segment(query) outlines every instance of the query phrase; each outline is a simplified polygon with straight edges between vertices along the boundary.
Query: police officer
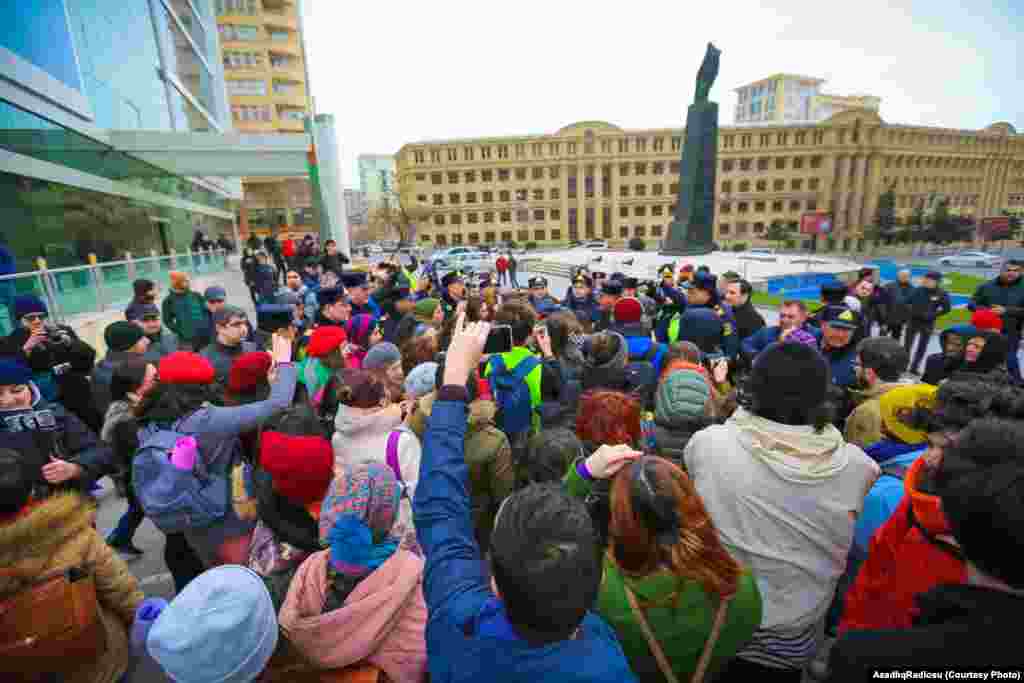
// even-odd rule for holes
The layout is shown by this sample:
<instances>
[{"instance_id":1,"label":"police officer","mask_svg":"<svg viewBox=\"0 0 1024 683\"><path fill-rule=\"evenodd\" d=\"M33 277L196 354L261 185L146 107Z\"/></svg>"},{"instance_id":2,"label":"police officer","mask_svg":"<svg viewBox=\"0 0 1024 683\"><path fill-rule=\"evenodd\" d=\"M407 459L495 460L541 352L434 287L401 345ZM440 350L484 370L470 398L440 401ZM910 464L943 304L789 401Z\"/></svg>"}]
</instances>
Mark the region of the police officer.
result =
<instances>
[{"instance_id":1,"label":"police officer","mask_svg":"<svg viewBox=\"0 0 1024 683\"><path fill-rule=\"evenodd\" d=\"M623 293L623 289L621 281L614 279L610 279L602 285L598 299L598 319L594 326L595 333L604 331L611 328L614 322L613 310L615 305L622 297Z\"/></svg>"},{"instance_id":2,"label":"police officer","mask_svg":"<svg viewBox=\"0 0 1024 683\"><path fill-rule=\"evenodd\" d=\"M572 285L568 290L565 298L562 302L562 306L572 311L583 326L592 326L600 316L600 311L597 299L593 292L593 283L590 277L584 274L581 268L574 279Z\"/></svg>"},{"instance_id":3,"label":"police officer","mask_svg":"<svg viewBox=\"0 0 1024 683\"><path fill-rule=\"evenodd\" d=\"M528 301L530 304L540 316L545 316L555 311L559 306L559 302L548 293L548 280L540 276L534 276L529 279L528 284L529 290Z\"/></svg>"},{"instance_id":4,"label":"police officer","mask_svg":"<svg viewBox=\"0 0 1024 683\"><path fill-rule=\"evenodd\" d=\"M717 278L713 275L705 272L696 274L693 280L683 285L687 295L686 309L668 319L668 324L663 336L669 344L679 341L692 341L705 353L721 353L729 358L735 357L739 350L739 339L736 333L735 322L727 305L721 303L717 290Z\"/></svg>"},{"instance_id":5,"label":"police officer","mask_svg":"<svg viewBox=\"0 0 1024 683\"><path fill-rule=\"evenodd\" d=\"M464 274L460 271L450 271L441 278L441 303L446 319L449 315L453 315L458 304L466 299L466 291Z\"/></svg>"}]
</instances>

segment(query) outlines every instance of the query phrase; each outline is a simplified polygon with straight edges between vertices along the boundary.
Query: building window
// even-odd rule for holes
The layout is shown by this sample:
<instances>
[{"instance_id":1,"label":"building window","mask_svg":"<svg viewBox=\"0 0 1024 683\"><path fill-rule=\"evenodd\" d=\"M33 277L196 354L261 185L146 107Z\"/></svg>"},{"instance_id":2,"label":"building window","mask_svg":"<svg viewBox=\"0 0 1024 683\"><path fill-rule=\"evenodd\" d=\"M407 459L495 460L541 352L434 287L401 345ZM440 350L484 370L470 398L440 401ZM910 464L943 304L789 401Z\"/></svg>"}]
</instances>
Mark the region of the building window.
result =
<instances>
[{"instance_id":1,"label":"building window","mask_svg":"<svg viewBox=\"0 0 1024 683\"><path fill-rule=\"evenodd\" d=\"M636 184L634 190L635 196L641 197L646 195L646 186L641 184Z\"/></svg>"},{"instance_id":2,"label":"building window","mask_svg":"<svg viewBox=\"0 0 1024 683\"><path fill-rule=\"evenodd\" d=\"M533 192L533 199L539 201L544 201L544 189L535 189Z\"/></svg>"},{"instance_id":3,"label":"building window","mask_svg":"<svg viewBox=\"0 0 1024 683\"><path fill-rule=\"evenodd\" d=\"M495 232L485 232L485 237L484 235L485 242L489 243L493 243L497 240L495 239L496 235Z\"/></svg>"},{"instance_id":4,"label":"building window","mask_svg":"<svg viewBox=\"0 0 1024 683\"><path fill-rule=\"evenodd\" d=\"M576 155L576 142L567 142L567 155Z\"/></svg>"},{"instance_id":5,"label":"building window","mask_svg":"<svg viewBox=\"0 0 1024 683\"><path fill-rule=\"evenodd\" d=\"M414 159L415 163L425 163L425 156L423 151L416 150L418 151L414 151Z\"/></svg>"},{"instance_id":6,"label":"building window","mask_svg":"<svg viewBox=\"0 0 1024 683\"><path fill-rule=\"evenodd\" d=\"M560 188L551 188L549 191L549 196L551 200L560 200Z\"/></svg>"},{"instance_id":7,"label":"building window","mask_svg":"<svg viewBox=\"0 0 1024 683\"><path fill-rule=\"evenodd\" d=\"M652 164L652 175L660 175L664 174L665 166L664 162L656 162Z\"/></svg>"},{"instance_id":8,"label":"building window","mask_svg":"<svg viewBox=\"0 0 1024 683\"><path fill-rule=\"evenodd\" d=\"M662 237L662 225L651 225L651 237Z\"/></svg>"},{"instance_id":9,"label":"building window","mask_svg":"<svg viewBox=\"0 0 1024 683\"><path fill-rule=\"evenodd\" d=\"M619 176L628 176L630 173L630 169L631 167L629 163L619 164Z\"/></svg>"},{"instance_id":10,"label":"building window","mask_svg":"<svg viewBox=\"0 0 1024 683\"><path fill-rule=\"evenodd\" d=\"M545 221L545 209L533 209L533 216L534 220L541 221Z\"/></svg>"},{"instance_id":11,"label":"building window","mask_svg":"<svg viewBox=\"0 0 1024 683\"><path fill-rule=\"evenodd\" d=\"M724 235L728 235L730 231L730 224L726 223L719 224L719 234Z\"/></svg>"},{"instance_id":12,"label":"building window","mask_svg":"<svg viewBox=\"0 0 1024 683\"><path fill-rule=\"evenodd\" d=\"M470 244L475 244L479 243L479 233L473 232L468 234L468 240Z\"/></svg>"},{"instance_id":13,"label":"building window","mask_svg":"<svg viewBox=\"0 0 1024 683\"><path fill-rule=\"evenodd\" d=\"M236 80L226 79L227 91L230 96L265 96L267 93L267 85L265 80Z\"/></svg>"},{"instance_id":14,"label":"building window","mask_svg":"<svg viewBox=\"0 0 1024 683\"><path fill-rule=\"evenodd\" d=\"M431 153L431 162L436 164L441 162L440 156L440 152L437 150L431 150L430 155Z\"/></svg>"},{"instance_id":15,"label":"building window","mask_svg":"<svg viewBox=\"0 0 1024 683\"><path fill-rule=\"evenodd\" d=\"M508 169L499 169L497 177L499 182L505 182L509 180L510 174Z\"/></svg>"},{"instance_id":16,"label":"building window","mask_svg":"<svg viewBox=\"0 0 1024 683\"><path fill-rule=\"evenodd\" d=\"M426 179L426 174L424 173L416 173L415 176L415 180L421 182L425 181Z\"/></svg>"},{"instance_id":17,"label":"building window","mask_svg":"<svg viewBox=\"0 0 1024 683\"><path fill-rule=\"evenodd\" d=\"M809 164L811 169L817 169L821 167L822 160L822 156L811 156Z\"/></svg>"},{"instance_id":18,"label":"building window","mask_svg":"<svg viewBox=\"0 0 1024 683\"><path fill-rule=\"evenodd\" d=\"M493 172L490 170L482 170L481 173L481 182L493 182Z\"/></svg>"},{"instance_id":19,"label":"building window","mask_svg":"<svg viewBox=\"0 0 1024 683\"><path fill-rule=\"evenodd\" d=\"M267 122L271 121L270 105L233 105L232 110L233 118L238 121L243 122Z\"/></svg>"},{"instance_id":20,"label":"building window","mask_svg":"<svg viewBox=\"0 0 1024 683\"><path fill-rule=\"evenodd\" d=\"M767 181L763 180L758 180L756 183L756 191L763 192L767 191Z\"/></svg>"},{"instance_id":21,"label":"building window","mask_svg":"<svg viewBox=\"0 0 1024 683\"><path fill-rule=\"evenodd\" d=\"M233 14L254 15L258 12L259 0L216 0L216 12L218 15Z\"/></svg>"},{"instance_id":22,"label":"building window","mask_svg":"<svg viewBox=\"0 0 1024 683\"><path fill-rule=\"evenodd\" d=\"M769 158L759 158L757 161L757 171L767 171L769 167Z\"/></svg>"},{"instance_id":23,"label":"building window","mask_svg":"<svg viewBox=\"0 0 1024 683\"><path fill-rule=\"evenodd\" d=\"M515 169L515 176L517 180L525 180L527 176L526 168L520 167Z\"/></svg>"},{"instance_id":24,"label":"building window","mask_svg":"<svg viewBox=\"0 0 1024 683\"><path fill-rule=\"evenodd\" d=\"M478 223L478 214L475 212L467 213L467 223L474 224Z\"/></svg>"},{"instance_id":25,"label":"building window","mask_svg":"<svg viewBox=\"0 0 1024 683\"><path fill-rule=\"evenodd\" d=\"M448 161L458 161L457 154L457 148L449 148L447 151Z\"/></svg>"},{"instance_id":26,"label":"building window","mask_svg":"<svg viewBox=\"0 0 1024 683\"><path fill-rule=\"evenodd\" d=\"M494 222L494 211L487 211L483 213L483 221L486 225Z\"/></svg>"},{"instance_id":27,"label":"building window","mask_svg":"<svg viewBox=\"0 0 1024 683\"><path fill-rule=\"evenodd\" d=\"M806 144L806 132L799 132L795 134L795 144L802 145Z\"/></svg>"},{"instance_id":28,"label":"building window","mask_svg":"<svg viewBox=\"0 0 1024 683\"><path fill-rule=\"evenodd\" d=\"M510 193L507 189L499 192L499 201L506 202L510 201Z\"/></svg>"},{"instance_id":29,"label":"building window","mask_svg":"<svg viewBox=\"0 0 1024 683\"><path fill-rule=\"evenodd\" d=\"M450 184L458 184L459 180L459 174L456 172L449 172L447 175L447 182Z\"/></svg>"},{"instance_id":30,"label":"building window","mask_svg":"<svg viewBox=\"0 0 1024 683\"><path fill-rule=\"evenodd\" d=\"M765 227L763 222L754 222L754 234L762 234L764 231L764 227Z\"/></svg>"},{"instance_id":31,"label":"building window","mask_svg":"<svg viewBox=\"0 0 1024 683\"><path fill-rule=\"evenodd\" d=\"M672 138L671 147L672 151L679 151L681 143L681 138L678 136L673 136Z\"/></svg>"},{"instance_id":32,"label":"building window","mask_svg":"<svg viewBox=\"0 0 1024 683\"><path fill-rule=\"evenodd\" d=\"M634 206L634 216L641 217L646 216L646 206Z\"/></svg>"},{"instance_id":33,"label":"building window","mask_svg":"<svg viewBox=\"0 0 1024 683\"><path fill-rule=\"evenodd\" d=\"M783 212L783 203L780 199L772 202L772 212Z\"/></svg>"},{"instance_id":34,"label":"building window","mask_svg":"<svg viewBox=\"0 0 1024 683\"><path fill-rule=\"evenodd\" d=\"M732 148L734 145L734 135L723 135L722 138L722 143L724 148Z\"/></svg>"},{"instance_id":35,"label":"building window","mask_svg":"<svg viewBox=\"0 0 1024 683\"><path fill-rule=\"evenodd\" d=\"M222 60L224 68L228 70L253 68L262 66L263 58L261 54L256 52L247 52L231 50L224 50ZM272 66L278 66L278 64L272 64Z\"/></svg>"},{"instance_id":36,"label":"building window","mask_svg":"<svg viewBox=\"0 0 1024 683\"><path fill-rule=\"evenodd\" d=\"M679 183L672 183L669 187L669 193L672 194L678 194L679 188Z\"/></svg>"},{"instance_id":37,"label":"building window","mask_svg":"<svg viewBox=\"0 0 1024 683\"><path fill-rule=\"evenodd\" d=\"M726 193L730 193L732 190L732 181L723 181L721 184L721 192Z\"/></svg>"},{"instance_id":38,"label":"building window","mask_svg":"<svg viewBox=\"0 0 1024 683\"><path fill-rule=\"evenodd\" d=\"M627 185L620 185L620 197L629 197L630 193L630 187Z\"/></svg>"},{"instance_id":39,"label":"building window","mask_svg":"<svg viewBox=\"0 0 1024 683\"><path fill-rule=\"evenodd\" d=\"M472 147L467 146L463 148L463 152L464 160L469 161L473 161L474 157L474 151Z\"/></svg>"},{"instance_id":40,"label":"building window","mask_svg":"<svg viewBox=\"0 0 1024 683\"><path fill-rule=\"evenodd\" d=\"M554 156L560 154L560 143L554 142L549 143L549 153Z\"/></svg>"},{"instance_id":41,"label":"building window","mask_svg":"<svg viewBox=\"0 0 1024 683\"><path fill-rule=\"evenodd\" d=\"M498 145L498 159L508 159L508 145Z\"/></svg>"},{"instance_id":42,"label":"building window","mask_svg":"<svg viewBox=\"0 0 1024 683\"><path fill-rule=\"evenodd\" d=\"M680 162L674 161L670 163L670 173L673 174L678 175L680 171Z\"/></svg>"},{"instance_id":43,"label":"building window","mask_svg":"<svg viewBox=\"0 0 1024 683\"><path fill-rule=\"evenodd\" d=\"M449 203L454 204L460 204L460 193L449 193Z\"/></svg>"},{"instance_id":44,"label":"building window","mask_svg":"<svg viewBox=\"0 0 1024 683\"><path fill-rule=\"evenodd\" d=\"M450 216L450 221L451 225L461 225L461 214L456 213Z\"/></svg>"},{"instance_id":45,"label":"building window","mask_svg":"<svg viewBox=\"0 0 1024 683\"><path fill-rule=\"evenodd\" d=\"M481 157L483 160L491 159L491 147L487 146L480 147Z\"/></svg>"},{"instance_id":46,"label":"building window","mask_svg":"<svg viewBox=\"0 0 1024 683\"><path fill-rule=\"evenodd\" d=\"M553 220L560 220L560 209L551 209L550 212L550 219Z\"/></svg>"},{"instance_id":47,"label":"building window","mask_svg":"<svg viewBox=\"0 0 1024 683\"><path fill-rule=\"evenodd\" d=\"M500 221L503 223L511 223L511 211L500 211Z\"/></svg>"},{"instance_id":48,"label":"building window","mask_svg":"<svg viewBox=\"0 0 1024 683\"><path fill-rule=\"evenodd\" d=\"M461 234L453 234L451 237L453 245L463 245L463 238Z\"/></svg>"},{"instance_id":49,"label":"building window","mask_svg":"<svg viewBox=\"0 0 1024 683\"><path fill-rule=\"evenodd\" d=\"M773 181L773 190L777 192L785 190L785 180L781 179L777 179Z\"/></svg>"},{"instance_id":50,"label":"building window","mask_svg":"<svg viewBox=\"0 0 1024 683\"><path fill-rule=\"evenodd\" d=\"M747 213L749 209L749 204L746 202L738 202L737 209L738 213Z\"/></svg>"},{"instance_id":51,"label":"building window","mask_svg":"<svg viewBox=\"0 0 1024 683\"><path fill-rule=\"evenodd\" d=\"M798 200L791 200L789 206L789 210L792 212L799 211L801 208L801 202Z\"/></svg>"},{"instance_id":52,"label":"building window","mask_svg":"<svg viewBox=\"0 0 1024 683\"><path fill-rule=\"evenodd\" d=\"M642 238L646 236L646 227L643 225L636 225L634 228L634 236Z\"/></svg>"},{"instance_id":53,"label":"building window","mask_svg":"<svg viewBox=\"0 0 1024 683\"><path fill-rule=\"evenodd\" d=\"M427 195L423 194L419 194L421 195L417 195L417 201L423 203L427 203L428 199Z\"/></svg>"},{"instance_id":54,"label":"building window","mask_svg":"<svg viewBox=\"0 0 1024 683\"><path fill-rule=\"evenodd\" d=\"M545 241L546 230L538 229L534 231L534 241Z\"/></svg>"},{"instance_id":55,"label":"building window","mask_svg":"<svg viewBox=\"0 0 1024 683\"><path fill-rule=\"evenodd\" d=\"M788 144L788 133L777 133L777 146L783 146Z\"/></svg>"},{"instance_id":56,"label":"building window","mask_svg":"<svg viewBox=\"0 0 1024 683\"><path fill-rule=\"evenodd\" d=\"M741 147L745 148L749 148L752 143L752 135L748 134L742 134L741 137Z\"/></svg>"},{"instance_id":57,"label":"building window","mask_svg":"<svg viewBox=\"0 0 1024 683\"><path fill-rule=\"evenodd\" d=\"M543 179L543 167L532 167L532 179L537 180Z\"/></svg>"},{"instance_id":58,"label":"building window","mask_svg":"<svg viewBox=\"0 0 1024 683\"><path fill-rule=\"evenodd\" d=\"M659 196L663 194L664 188L664 184L657 183L652 185L652 193L651 191L652 196Z\"/></svg>"},{"instance_id":59,"label":"building window","mask_svg":"<svg viewBox=\"0 0 1024 683\"><path fill-rule=\"evenodd\" d=\"M611 140L601 140L601 154L611 154Z\"/></svg>"},{"instance_id":60,"label":"building window","mask_svg":"<svg viewBox=\"0 0 1024 683\"><path fill-rule=\"evenodd\" d=\"M776 170L784 170L786 167L786 157L777 157L775 161L776 163Z\"/></svg>"},{"instance_id":61,"label":"building window","mask_svg":"<svg viewBox=\"0 0 1024 683\"><path fill-rule=\"evenodd\" d=\"M551 241L557 241L561 240L561 229L553 229L551 232Z\"/></svg>"},{"instance_id":62,"label":"building window","mask_svg":"<svg viewBox=\"0 0 1024 683\"><path fill-rule=\"evenodd\" d=\"M802 190L803 183L803 179L792 179L791 184L791 189L794 191L798 191Z\"/></svg>"},{"instance_id":63,"label":"building window","mask_svg":"<svg viewBox=\"0 0 1024 683\"><path fill-rule=\"evenodd\" d=\"M664 209L664 205L655 205L651 207L651 216L659 216L663 215Z\"/></svg>"},{"instance_id":64,"label":"building window","mask_svg":"<svg viewBox=\"0 0 1024 683\"><path fill-rule=\"evenodd\" d=\"M486 191L482 193L482 201L485 203L493 203L493 191Z\"/></svg>"},{"instance_id":65,"label":"building window","mask_svg":"<svg viewBox=\"0 0 1024 683\"><path fill-rule=\"evenodd\" d=\"M760 134L760 146L764 147L770 145L770 134Z\"/></svg>"},{"instance_id":66,"label":"building window","mask_svg":"<svg viewBox=\"0 0 1024 683\"><path fill-rule=\"evenodd\" d=\"M541 157L543 154L543 143L533 143L532 148L532 153L534 157Z\"/></svg>"},{"instance_id":67,"label":"building window","mask_svg":"<svg viewBox=\"0 0 1024 683\"><path fill-rule=\"evenodd\" d=\"M749 171L751 168L751 164L752 160L748 158L739 160L739 169L742 171Z\"/></svg>"},{"instance_id":68,"label":"building window","mask_svg":"<svg viewBox=\"0 0 1024 683\"><path fill-rule=\"evenodd\" d=\"M664 139L656 136L653 140L653 152L662 152L664 147Z\"/></svg>"},{"instance_id":69,"label":"building window","mask_svg":"<svg viewBox=\"0 0 1024 683\"><path fill-rule=\"evenodd\" d=\"M525 158L525 144L520 143L515 145L515 152L516 158Z\"/></svg>"},{"instance_id":70,"label":"building window","mask_svg":"<svg viewBox=\"0 0 1024 683\"><path fill-rule=\"evenodd\" d=\"M818 178L811 178L808 182L808 186L809 190L818 190L820 182Z\"/></svg>"},{"instance_id":71,"label":"building window","mask_svg":"<svg viewBox=\"0 0 1024 683\"><path fill-rule=\"evenodd\" d=\"M621 206L623 207L620 207L620 217L628 218L629 216L629 207L625 206Z\"/></svg>"},{"instance_id":72,"label":"building window","mask_svg":"<svg viewBox=\"0 0 1024 683\"><path fill-rule=\"evenodd\" d=\"M435 214L434 219L434 225L441 226L445 225L445 216L442 214Z\"/></svg>"},{"instance_id":73,"label":"building window","mask_svg":"<svg viewBox=\"0 0 1024 683\"><path fill-rule=\"evenodd\" d=\"M560 176L560 166L550 166L549 171L550 179L557 180Z\"/></svg>"},{"instance_id":74,"label":"building window","mask_svg":"<svg viewBox=\"0 0 1024 683\"><path fill-rule=\"evenodd\" d=\"M638 137L635 141L636 151L639 153L645 153L647 144L646 138Z\"/></svg>"},{"instance_id":75,"label":"building window","mask_svg":"<svg viewBox=\"0 0 1024 683\"><path fill-rule=\"evenodd\" d=\"M577 176L572 176L568 178L567 198L571 199L575 199L577 196Z\"/></svg>"},{"instance_id":76,"label":"building window","mask_svg":"<svg viewBox=\"0 0 1024 683\"><path fill-rule=\"evenodd\" d=\"M629 153L629 146L628 139L620 139L618 142L618 153Z\"/></svg>"},{"instance_id":77,"label":"building window","mask_svg":"<svg viewBox=\"0 0 1024 683\"><path fill-rule=\"evenodd\" d=\"M740 193L748 193L750 190L750 181L744 180L739 182L738 188Z\"/></svg>"},{"instance_id":78,"label":"building window","mask_svg":"<svg viewBox=\"0 0 1024 683\"><path fill-rule=\"evenodd\" d=\"M807 200L807 205L806 207L808 211L813 211L817 210L817 204L816 200Z\"/></svg>"},{"instance_id":79,"label":"building window","mask_svg":"<svg viewBox=\"0 0 1024 683\"><path fill-rule=\"evenodd\" d=\"M719 213L727 214L731 212L731 203L727 202L721 202L719 206Z\"/></svg>"},{"instance_id":80,"label":"building window","mask_svg":"<svg viewBox=\"0 0 1024 683\"><path fill-rule=\"evenodd\" d=\"M443 205L443 194L437 193L433 195L433 204L438 206Z\"/></svg>"},{"instance_id":81,"label":"building window","mask_svg":"<svg viewBox=\"0 0 1024 683\"><path fill-rule=\"evenodd\" d=\"M766 203L763 201L756 201L754 207L755 212L760 213L765 211Z\"/></svg>"},{"instance_id":82,"label":"building window","mask_svg":"<svg viewBox=\"0 0 1024 683\"><path fill-rule=\"evenodd\" d=\"M635 175L646 175L646 163L642 162L637 162L634 167Z\"/></svg>"},{"instance_id":83,"label":"building window","mask_svg":"<svg viewBox=\"0 0 1024 683\"><path fill-rule=\"evenodd\" d=\"M464 175L465 183L476 183L476 175L475 171L467 171Z\"/></svg>"},{"instance_id":84,"label":"building window","mask_svg":"<svg viewBox=\"0 0 1024 683\"><path fill-rule=\"evenodd\" d=\"M466 203L477 203L477 192L467 192L466 197Z\"/></svg>"},{"instance_id":85,"label":"building window","mask_svg":"<svg viewBox=\"0 0 1024 683\"><path fill-rule=\"evenodd\" d=\"M526 201L528 198L528 192L526 188L521 188L516 190L516 201Z\"/></svg>"}]
</instances>

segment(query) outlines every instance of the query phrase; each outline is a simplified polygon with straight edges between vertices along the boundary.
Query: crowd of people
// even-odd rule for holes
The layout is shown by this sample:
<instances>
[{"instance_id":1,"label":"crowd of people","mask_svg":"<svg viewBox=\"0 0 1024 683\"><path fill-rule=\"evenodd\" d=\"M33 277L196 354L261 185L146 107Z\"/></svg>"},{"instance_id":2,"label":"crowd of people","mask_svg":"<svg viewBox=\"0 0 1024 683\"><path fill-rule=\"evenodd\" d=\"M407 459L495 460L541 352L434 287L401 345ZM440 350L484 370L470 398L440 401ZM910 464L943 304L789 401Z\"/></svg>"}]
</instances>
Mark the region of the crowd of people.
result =
<instances>
[{"instance_id":1,"label":"crowd of people","mask_svg":"<svg viewBox=\"0 0 1024 683\"><path fill-rule=\"evenodd\" d=\"M734 681L867 680L879 669L1022 669L1011 627L1024 594L1017 552L1024 552L1024 464L1016 459L1024 437L1024 399L1016 359L1024 308L1020 264L1012 261L971 300L971 323L942 329L939 353L926 354L938 318L951 308L938 272L881 286L868 268L850 284L825 285L820 306L787 299L772 326L752 304L753 286L736 274L667 262L654 282L579 268L561 298L537 275L521 290L508 256L497 270L502 282L410 269L387 260L356 271L330 240L321 248L311 238L298 245L248 244L241 264L256 307L256 322L217 285L196 293L186 273L170 272L168 293L158 306L158 283L139 279L124 318L107 326L103 359L68 326L52 324L44 301L23 294L14 301L19 328L0 345L0 553L0 679L15 681L177 681L191 683L324 680L457 681ZM147 517L165 537L164 560L175 585L171 600L146 596L128 567L142 555L133 539ZM111 477L129 503L106 539L95 529L95 485Z\"/></svg>"}]
</instances>

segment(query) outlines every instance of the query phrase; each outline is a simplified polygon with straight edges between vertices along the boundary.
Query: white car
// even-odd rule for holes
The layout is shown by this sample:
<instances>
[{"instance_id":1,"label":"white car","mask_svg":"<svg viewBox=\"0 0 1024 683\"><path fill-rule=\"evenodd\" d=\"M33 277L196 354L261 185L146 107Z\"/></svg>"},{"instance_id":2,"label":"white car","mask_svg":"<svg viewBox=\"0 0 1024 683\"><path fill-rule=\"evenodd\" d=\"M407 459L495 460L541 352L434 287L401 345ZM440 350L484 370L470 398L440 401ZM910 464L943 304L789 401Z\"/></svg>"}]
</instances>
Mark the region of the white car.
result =
<instances>
[{"instance_id":1,"label":"white car","mask_svg":"<svg viewBox=\"0 0 1024 683\"><path fill-rule=\"evenodd\" d=\"M452 270L456 270L482 272L495 270L495 256L469 247L455 247L432 255L431 259L440 274Z\"/></svg>"},{"instance_id":2,"label":"white car","mask_svg":"<svg viewBox=\"0 0 1024 683\"><path fill-rule=\"evenodd\" d=\"M962 252L962 253L944 257L938 259L938 263L945 266L961 266L985 268L999 268L1002 262L1001 257L981 252Z\"/></svg>"},{"instance_id":3,"label":"white car","mask_svg":"<svg viewBox=\"0 0 1024 683\"><path fill-rule=\"evenodd\" d=\"M591 249L604 250L608 249L608 245L606 241L600 240L590 241L584 242L581 246L584 248Z\"/></svg>"},{"instance_id":4,"label":"white car","mask_svg":"<svg viewBox=\"0 0 1024 683\"><path fill-rule=\"evenodd\" d=\"M747 250L747 253L753 255L774 255L776 251L772 248L762 247L756 247Z\"/></svg>"}]
</instances>

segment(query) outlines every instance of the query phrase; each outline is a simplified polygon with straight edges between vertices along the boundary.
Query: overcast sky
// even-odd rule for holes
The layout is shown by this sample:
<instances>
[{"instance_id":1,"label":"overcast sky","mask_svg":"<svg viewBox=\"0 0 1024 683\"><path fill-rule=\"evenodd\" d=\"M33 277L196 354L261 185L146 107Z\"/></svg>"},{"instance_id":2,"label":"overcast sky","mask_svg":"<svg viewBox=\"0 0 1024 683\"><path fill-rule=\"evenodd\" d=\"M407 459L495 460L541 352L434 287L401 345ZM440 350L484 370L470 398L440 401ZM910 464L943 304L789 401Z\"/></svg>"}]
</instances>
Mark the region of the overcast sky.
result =
<instances>
[{"instance_id":1,"label":"overcast sky","mask_svg":"<svg viewBox=\"0 0 1024 683\"><path fill-rule=\"evenodd\" d=\"M317 111L335 115L345 186L357 186L356 157L362 153L394 153L407 142L458 137L551 133L576 120L605 120L626 128L682 126L707 41L724 50L712 98L720 103L720 123L732 124L736 87L782 71L828 79L823 91L836 94L870 94L882 97L881 116L890 122L973 129L1006 119L1024 132L1024 1L962 2L955 0L806 0L682 2L638 0L608 4L570 0L518 0L513 3L303 0L310 73Z\"/></svg>"}]
</instances>

